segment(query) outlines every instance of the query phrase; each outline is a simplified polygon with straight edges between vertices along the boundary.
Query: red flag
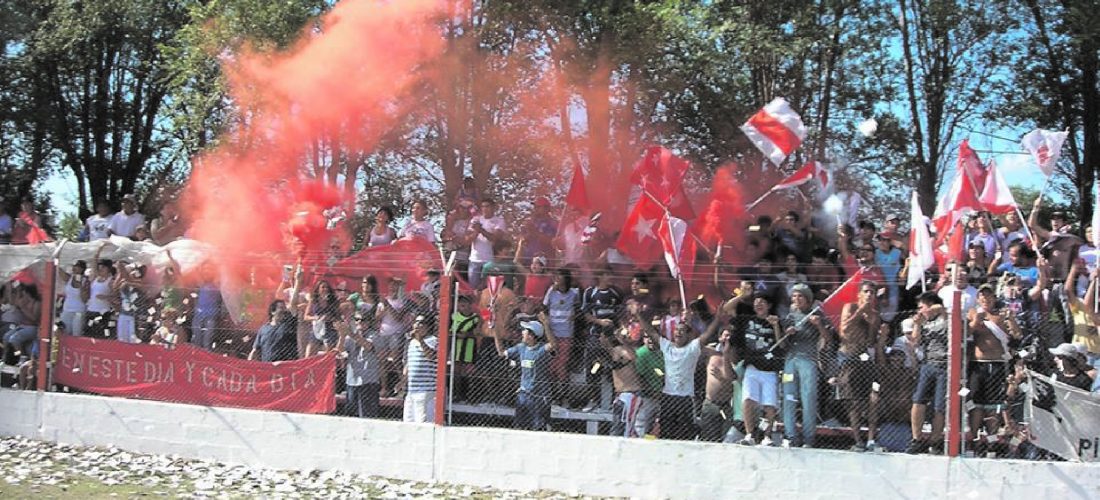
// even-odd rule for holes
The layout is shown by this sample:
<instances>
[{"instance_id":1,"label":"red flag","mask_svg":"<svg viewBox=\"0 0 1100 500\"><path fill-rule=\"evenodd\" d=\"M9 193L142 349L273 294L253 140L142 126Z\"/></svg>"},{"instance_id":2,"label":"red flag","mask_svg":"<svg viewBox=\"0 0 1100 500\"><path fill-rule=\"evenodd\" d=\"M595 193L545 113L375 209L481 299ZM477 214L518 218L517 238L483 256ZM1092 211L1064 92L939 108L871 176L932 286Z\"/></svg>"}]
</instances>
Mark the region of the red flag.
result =
<instances>
[{"instance_id":1,"label":"red flag","mask_svg":"<svg viewBox=\"0 0 1100 500\"><path fill-rule=\"evenodd\" d=\"M659 204L643 194L638 200L625 222L621 230L615 246L622 253L634 261L637 266L642 269L649 269L663 255L663 246L658 232L662 226L662 221L665 217L665 211Z\"/></svg>"},{"instance_id":2,"label":"red flag","mask_svg":"<svg viewBox=\"0 0 1100 500\"><path fill-rule=\"evenodd\" d=\"M968 140L964 139L959 145L959 149L957 163L957 169L960 175L964 175L970 178L976 192L978 186L984 186L986 179L987 172L983 164L974 150L968 145Z\"/></svg>"},{"instance_id":3,"label":"red flag","mask_svg":"<svg viewBox=\"0 0 1100 500\"><path fill-rule=\"evenodd\" d=\"M585 184L585 180L583 172L579 164L574 164L573 172L569 190L565 200L566 205L583 212L591 209L591 205L588 198Z\"/></svg>"},{"instance_id":4,"label":"red flag","mask_svg":"<svg viewBox=\"0 0 1100 500\"><path fill-rule=\"evenodd\" d=\"M694 219L695 215L694 211L683 188L683 178L690 165L688 161L676 156L668 149L658 146L649 146L643 156L635 166L630 178L631 182L641 187L644 197L647 193L660 204L668 207L671 214L676 217L687 220Z\"/></svg>"},{"instance_id":5,"label":"red flag","mask_svg":"<svg viewBox=\"0 0 1100 500\"><path fill-rule=\"evenodd\" d=\"M821 309L826 317L838 323L843 306L848 303L856 302L858 298L859 290L861 284L863 280L863 270L860 269L841 285L828 297L821 304Z\"/></svg>"},{"instance_id":6,"label":"red flag","mask_svg":"<svg viewBox=\"0 0 1100 500\"><path fill-rule=\"evenodd\" d=\"M443 264L439 251L433 244L419 238L398 240L391 244L368 248L334 263L327 274L337 277L360 279L367 275L373 275L377 279L381 293L387 293L388 278L395 277L404 279L408 290L417 290L425 282L427 270L442 270Z\"/></svg>"},{"instance_id":7,"label":"red flag","mask_svg":"<svg viewBox=\"0 0 1100 500\"><path fill-rule=\"evenodd\" d=\"M1017 208L1017 204L1003 177L997 169L995 163L991 160L989 163L986 181L979 200L986 210L994 214L1003 214L1014 212Z\"/></svg>"}]
</instances>

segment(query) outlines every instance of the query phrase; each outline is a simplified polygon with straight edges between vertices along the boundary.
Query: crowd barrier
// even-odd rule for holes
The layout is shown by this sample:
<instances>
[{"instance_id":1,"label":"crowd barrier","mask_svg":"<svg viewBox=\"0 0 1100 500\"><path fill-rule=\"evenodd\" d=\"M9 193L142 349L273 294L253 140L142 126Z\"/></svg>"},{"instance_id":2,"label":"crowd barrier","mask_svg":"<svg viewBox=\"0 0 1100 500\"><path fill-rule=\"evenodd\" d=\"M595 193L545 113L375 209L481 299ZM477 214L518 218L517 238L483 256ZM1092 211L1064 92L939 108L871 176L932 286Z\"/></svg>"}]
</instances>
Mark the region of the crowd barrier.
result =
<instances>
[{"instance_id":1,"label":"crowd barrier","mask_svg":"<svg viewBox=\"0 0 1100 500\"><path fill-rule=\"evenodd\" d=\"M721 331L712 334L713 345L699 348L697 363L670 388L673 355L661 352L672 336L656 321L647 325L622 321L622 329L606 334L579 325L573 337L554 339L555 355L544 358L523 357L523 324L548 324L549 318L536 314L538 300L516 298L509 313L479 314L469 290L444 275L438 288L347 300L346 282L334 290L343 306L324 311L297 303L296 321L271 320L260 328L237 326L223 313L208 318L201 313L206 290L180 286L167 295L141 297L118 313L88 314L75 318L48 300L42 316L37 361L23 364L18 374L24 386L49 391L86 392L113 396L214 406L264 409L434 423L448 426L497 427L621 436L625 438L710 441L759 446L808 446L859 451L939 453L950 455L1065 460L1034 445L1027 423L1022 390L1010 391L989 402L986 394L971 394L969 377L986 366L967 365L965 321L951 314L949 361L930 367L917 347L906 343L903 323L914 311L900 311L888 318L866 351L847 355L838 348L840 317L829 316L814 360L775 351L775 359L757 359L757 367L717 350L726 340ZM1064 326L1047 314L1029 337L1012 343L1028 364L1049 361L1043 337ZM925 370L941 372L943 388L925 387L921 420L915 425L914 394ZM616 338L627 341L634 374L623 380L623 347ZM526 367L541 371L535 386L524 380ZM468 323L500 323L493 330L465 328ZM649 350L649 360L629 343L631 338ZM55 280L47 280L42 293L53 297ZM698 315L698 329L706 329L708 318ZM1000 377L1017 373L1009 363ZM550 344L544 335L533 346ZM50 263L46 276L56 274Z\"/></svg>"}]
</instances>

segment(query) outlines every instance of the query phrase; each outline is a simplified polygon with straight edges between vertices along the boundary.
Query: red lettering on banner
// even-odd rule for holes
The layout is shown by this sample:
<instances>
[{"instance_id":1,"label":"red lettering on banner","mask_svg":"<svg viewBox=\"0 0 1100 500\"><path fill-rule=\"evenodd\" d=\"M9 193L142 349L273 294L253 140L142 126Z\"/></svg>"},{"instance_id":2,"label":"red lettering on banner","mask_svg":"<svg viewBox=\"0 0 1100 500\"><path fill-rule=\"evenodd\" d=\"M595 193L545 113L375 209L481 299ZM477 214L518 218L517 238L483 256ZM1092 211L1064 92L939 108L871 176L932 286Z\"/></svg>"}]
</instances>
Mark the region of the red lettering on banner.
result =
<instances>
[{"instance_id":1,"label":"red lettering on banner","mask_svg":"<svg viewBox=\"0 0 1100 500\"><path fill-rule=\"evenodd\" d=\"M59 340L59 369L54 376L57 383L96 393L119 396L217 406L228 406L314 413L328 413L335 409L335 354L271 364L218 356L189 345L181 345L171 349L157 346L66 336Z\"/></svg>"}]
</instances>

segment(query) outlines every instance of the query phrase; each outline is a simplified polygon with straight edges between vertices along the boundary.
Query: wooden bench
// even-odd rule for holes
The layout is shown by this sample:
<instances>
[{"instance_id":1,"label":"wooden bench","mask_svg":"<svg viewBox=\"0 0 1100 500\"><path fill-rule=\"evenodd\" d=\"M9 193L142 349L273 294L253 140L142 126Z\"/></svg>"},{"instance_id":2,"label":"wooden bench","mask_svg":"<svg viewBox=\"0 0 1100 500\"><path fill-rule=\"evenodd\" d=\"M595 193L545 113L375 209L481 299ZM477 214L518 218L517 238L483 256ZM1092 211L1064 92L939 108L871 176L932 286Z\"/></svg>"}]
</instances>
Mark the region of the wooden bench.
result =
<instances>
[{"instance_id":1,"label":"wooden bench","mask_svg":"<svg viewBox=\"0 0 1100 500\"><path fill-rule=\"evenodd\" d=\"M613 416L609 410L578 411L554 405L551 408L550 420L569 420L585 422L586 432L591 435L599 434L599 423L604 422L613 422ZM481 415L488 415L500 417L514 417L515 409L509 406L487 403L481 404L453 403L449 409L454 413Z\"/></svg>"}]
</instances>

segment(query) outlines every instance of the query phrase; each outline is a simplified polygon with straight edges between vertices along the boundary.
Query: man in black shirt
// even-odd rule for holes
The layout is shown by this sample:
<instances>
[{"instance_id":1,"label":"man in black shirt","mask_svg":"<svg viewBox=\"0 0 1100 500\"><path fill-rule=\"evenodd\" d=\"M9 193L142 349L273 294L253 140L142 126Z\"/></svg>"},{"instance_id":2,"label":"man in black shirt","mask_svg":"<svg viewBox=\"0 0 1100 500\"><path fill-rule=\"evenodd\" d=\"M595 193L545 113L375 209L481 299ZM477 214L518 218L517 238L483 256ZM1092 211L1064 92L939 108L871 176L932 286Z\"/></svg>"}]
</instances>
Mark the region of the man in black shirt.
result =
<instances>
[{"instance_id":1,"label":"man in black shirt","mask_svg":"<svg viewBox=\"0 0 1100 500\"><path fill-rule=\"evenodd\" d=\"M589 410L595 407L598 400L597 384L606 384L610 386L610 372L606 370L591 370L598 363L602 366L610 366L609 358L599 344L600 335L613 335L623 312L624 298L623 293L611 284L612 274L610 267L604 267L597 272L597 285L587 288L582 296L581 311L589 327L581 331L586 334L574 344L574 349L582 349L579 357L575 351L569 358L581 360L581 377L585 378L588 384L583 392L588 403L584 409Z\"/></svg>"},{"instance_id":2,"label":"man in black shirt","mask_svg":"<svg viewBox=\"0 0 1100 500\"><path fill-rule=\"evenodd\" d=\"M744 359L745 371L743 383L743 413L747 436L739 443L745 445L755 445L756 415L757 404L763 405L763 411L766 422L761 428L765 435L762 444L771 444L775 441L766 434L773 429L778 406L778 372L783 368L784 360L781 352L776 347L778 333L782 331L778 317L773 314L773 306L770 296L759 294L753 298L753 315L743 322L732 342L739 358Z\"/></svg>"},{"instance_id":3,"label":"man in black shirt","mask_svg":"<svg viewBox=\"0 0 1100 500\"><path fill-rule=\"evenodd\" d=\"M281 299L273 301L269 306L269 321L259 328L251 351L247 359L268 362L272 362L296 359L297 351L297 341L298 321L295 314L302 271L298 265L290 293L290 300L289 304Z\"/></svg>"},{"instance_id":4,"label":"man in black shirt","mask_svg":"<svg viewBox=\"0 0 1100 500\"><path fill-rule=\"evenodd\" d=\"M919 366L917 385L912 396L913 403L910 417L912 437L907 453L914 454L926 451L930 444L934 450L942 450L946 404L947 370L949 348L948 337L948 318L941 299L935 292L924 292L918 298L918 313L911 318L912 328L908 338L910 345L918 347L924 356ZM928 404L933 406L932 432L929 441L923 441L922 431Z\"/></svg>"}]
</instances>

